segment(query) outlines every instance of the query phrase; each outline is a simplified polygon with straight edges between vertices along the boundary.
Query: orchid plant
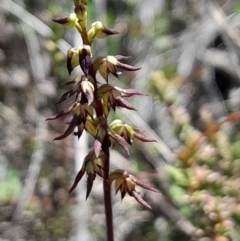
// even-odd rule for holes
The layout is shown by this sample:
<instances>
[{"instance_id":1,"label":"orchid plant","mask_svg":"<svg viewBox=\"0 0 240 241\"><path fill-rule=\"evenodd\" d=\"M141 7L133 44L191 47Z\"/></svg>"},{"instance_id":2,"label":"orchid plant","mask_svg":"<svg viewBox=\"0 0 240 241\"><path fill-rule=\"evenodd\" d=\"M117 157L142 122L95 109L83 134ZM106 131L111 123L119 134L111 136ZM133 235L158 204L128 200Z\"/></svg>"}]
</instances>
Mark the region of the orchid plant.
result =
<instances>
[{"instance_id":1,"label":"orchid plant","mask_svg":"<svg viewBox=\"0 0 240 241\"><path fill-rule=\"evenodd\" d=\"M147 208L151 208L149 204L142 199L140 195L136 190L137 185L154 192L158 192L158 190L152 186L142 182L130 174L125 170L110 170L110 148L118 143L129 155L129 147L135 138L144 142L151 142L155 141L142 135L140 130L118 119L108 123L108 116L111 110L118 108L126 108L130 110L135 110L133 106L125 99L134 95L138 95L142 96L146 94L135 89L122 89L108 83L110 73L118 79L119 75L118 69L129 71L136 71L140 69L121 62L128 60L129 57L119 55L115 56L104 56L93 58L91 48L92 42L98 38L104 38L110 35L118 34L118 32L105 26L99 21L93 23L90 29L87 29L87 6L88 0L74 0L74 12L65 17L58 17L53 19L54 22L61 24L69 28L76 28L82 39L83 45L69 49L67 53L67 68L70 75L75 67L80 66L82 70L82 74L64 83L66 86L74 85L74 87L61 96L57 103L61 103L70 97L75 95L75 101L70 106L47 120L53 120L71 113L72 118L68 123L67 131L53 140L61 140L73 133L75 135L80 138L84 130L94 137L95 141L93 147L85 158L81 169L77 175L70 191L71 192L75 189L78 183L86 173L87 179L87 187L86 200L91 192L96 175L103 179L105 212L106 216L107 240L114 241L112 217L111 190L111 186L114 185L115 191L121 193L121 197L124 198L126 192L141 204ZM102 84L97 81L96 73L98 73L105 79L106 83Z\"/></svg>"}]
</instances>

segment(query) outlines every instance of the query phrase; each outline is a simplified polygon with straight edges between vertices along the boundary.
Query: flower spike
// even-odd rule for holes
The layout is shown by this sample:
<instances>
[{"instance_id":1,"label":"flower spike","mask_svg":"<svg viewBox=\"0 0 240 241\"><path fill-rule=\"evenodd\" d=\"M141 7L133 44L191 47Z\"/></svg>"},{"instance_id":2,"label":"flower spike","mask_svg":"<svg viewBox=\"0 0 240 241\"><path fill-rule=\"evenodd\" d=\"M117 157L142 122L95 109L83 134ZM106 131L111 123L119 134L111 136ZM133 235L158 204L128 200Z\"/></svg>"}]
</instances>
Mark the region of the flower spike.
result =
<instances>
[{"instance_id":1,"label":"flower spike","mask_svg":"<svg viewBox=\"0 0 240 241\"><path fill-rule=\"evenodd\" d=\"M102 22L98 21L94 22L88 30L87 25L87 6L88 0L73 0L74 6L74 12L65 17L54 18L53 21L69 28L76 28L81 36L82 42L81 46L70 48L67 52L67 70L70 76L76 67L80 66L82 73L75 78L67 81L62 85L73 86L60 97L57 103L60 103L66 100L73 101L69 106L46 120L54 120L69 114L72 116L70 120L66 122L67 127L64 133L56 137L54 140L61 140L73 133L79 139L84 131L92 135L95 140L92 148L85 158L81 167L70 189L70 194L74 189L86 173L86 200L91 192L95 178L99 176L103 179L104 199L106 213L111 213L111 196L109 184L114 184L115 191L121 193L122 200L126 194L132 197L146 208L151 208L149 204L143 200L139 193L136 190L136 185L154 192L159 192L156 188L139 180L124 170L119 170L109 171L110 167L110 157L109 148L117 143L129 154L129 147L135 138L145 142L150 142L155 140L143 136L140 130L131 126L120 120L114 120L109 124L107 118L111 110L116 110L116 108L125 108L131 110L136 109L125 99L135 95L145 96L146 94L135 89L124 89L108 84L108 80L110 74L118 78L122 73L119 71L138 71L140 68L123 63L131 57L119 55L111 56L113 55L99 57L92 59L91 45L96 38L101 39L111 35L119 34L116 30L106 27ZM112 219L111 215L106 215L108 240L113 240L112 229ZM105 79L107 83L101 84L97 78L97 72Z\"/></svg>"}]
</instances>

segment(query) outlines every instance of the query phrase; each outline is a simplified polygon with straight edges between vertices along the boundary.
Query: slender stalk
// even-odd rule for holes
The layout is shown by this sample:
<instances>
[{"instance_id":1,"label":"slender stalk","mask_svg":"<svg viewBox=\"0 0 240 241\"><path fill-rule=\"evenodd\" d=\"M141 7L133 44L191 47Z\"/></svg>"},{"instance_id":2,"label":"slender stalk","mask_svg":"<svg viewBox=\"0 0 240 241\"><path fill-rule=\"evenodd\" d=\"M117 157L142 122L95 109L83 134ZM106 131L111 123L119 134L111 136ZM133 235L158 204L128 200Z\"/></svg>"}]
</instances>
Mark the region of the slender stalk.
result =
<instances>
[{"instance_id":1,"label":"slender stalk","mask_svg":"<svg viewBox=\"0 0 240 241\"><path fill-rule=\"evenodd\" d=\"M82 29L82 35L81 33L83 44L88 45L89 45L88 36L87 35L87 31L85 27Z\"/></svg>"},{"instance_id":2,"label":"slender stalk","mask_svg":"<svg viewBox=\"0 0 240 241\"><path fill-rule=\"evenodd\" d=\"M111 189L109 179L109 164L110 160L109 157L110 157L109 153L109 149L108 147L104 147L103 150L107 157L104 164L104 174L103 183L104 199L105 211L106 221L106 225L107 241L114 241L113 226L112 210L111 193Z\"/></svg>"}]
</instances>

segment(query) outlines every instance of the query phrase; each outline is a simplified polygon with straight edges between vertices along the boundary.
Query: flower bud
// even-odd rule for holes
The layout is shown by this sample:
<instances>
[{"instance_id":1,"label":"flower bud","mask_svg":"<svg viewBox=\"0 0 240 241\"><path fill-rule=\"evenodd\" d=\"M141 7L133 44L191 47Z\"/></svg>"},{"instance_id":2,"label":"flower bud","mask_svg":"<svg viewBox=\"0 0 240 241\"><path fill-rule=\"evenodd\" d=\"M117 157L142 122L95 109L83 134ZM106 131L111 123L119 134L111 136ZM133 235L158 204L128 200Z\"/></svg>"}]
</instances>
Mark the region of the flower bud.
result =
<instances>
[{"instance_id":1,"label":"flower bud","mask_svg":"<svg viewBox=\"0 0 240 241\"><path fill-rule=\"evenodd\" d=\"M110 129L115 133L119 135L125 139L128 143L128 144L132 145L130 144L132 143L134 138L136 138L141 141L146 142L155 142L155 140L153 139L148 138L140 134L141 133L140 130L137 129L127 124L121 120L115 120L109 124Z\"/></svg>"},{"instance_id":2,"label":"flower bud","mask_svg":"<svg viewBox=\"0 0 240 241\"><path fill-rule=\"evenodd\" d=\"M79 21L82 21L86 19L87 17L87 11L85 5L81 4L83 3L79 3L75 5L74 11Z\"/></svg>"},{"instance_id":3,"label":"flower bud","mask_svg":"<svg viewBox=\"0 0 240 241\"><path fill-rule=\"evenodd\" d=\"M92 24L92 28L88 31L88 39L91 44L92 42L95 37L98 38L104 38L110 35L118 34L118 31L117 31L113 29L108 28L103 25L102 22L98 21Z\"/></svg>"},{"instance_id":4,"label":"flower bud","mask_svg":"<svg viewBox=\"0 0 240 241\"><path fill-rule=\"evenodd\" d=\"M69 16L65 17L58 17L51 20L57 23L61 24L68 28L74 28L76 25L78 20L76 15L75 13L71 13Z\"/></svg>"}]
</instances>

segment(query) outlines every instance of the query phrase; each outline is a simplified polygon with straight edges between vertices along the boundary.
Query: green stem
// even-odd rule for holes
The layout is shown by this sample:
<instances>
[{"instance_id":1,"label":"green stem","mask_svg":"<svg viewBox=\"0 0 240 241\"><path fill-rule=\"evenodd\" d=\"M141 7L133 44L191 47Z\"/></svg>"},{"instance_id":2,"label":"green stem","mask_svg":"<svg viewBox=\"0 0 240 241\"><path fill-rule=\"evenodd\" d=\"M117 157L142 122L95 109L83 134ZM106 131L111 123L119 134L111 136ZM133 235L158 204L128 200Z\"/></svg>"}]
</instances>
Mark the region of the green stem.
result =
<instances>
[{"instance_id":1,"label":"green stem","mask_svg":"<svg viewBox=\"0 0 240 241\"><path fill-rule=\"evenodd\" d=\"M111 193L111 188L109 178L109 157L110 157L109 153L109 149L108 147L103 147L103 150L107 157L104 164L104 175L103 182L104 200L105 210L106 222L107 240L108 241L114 241L113 226L112 210ZM103 145L104 146L104 142Z\"/></svg>"}]
</instances>

